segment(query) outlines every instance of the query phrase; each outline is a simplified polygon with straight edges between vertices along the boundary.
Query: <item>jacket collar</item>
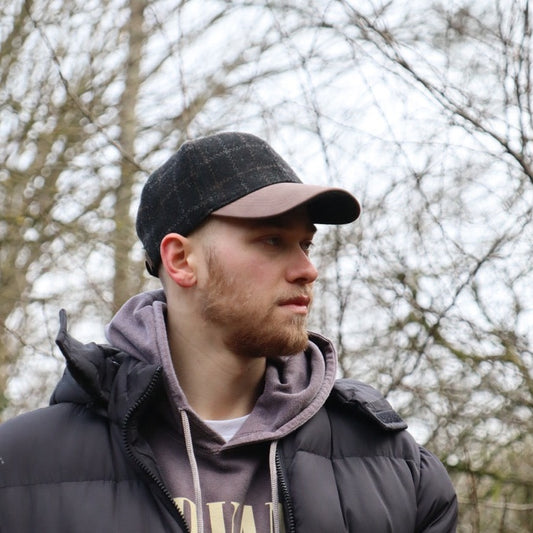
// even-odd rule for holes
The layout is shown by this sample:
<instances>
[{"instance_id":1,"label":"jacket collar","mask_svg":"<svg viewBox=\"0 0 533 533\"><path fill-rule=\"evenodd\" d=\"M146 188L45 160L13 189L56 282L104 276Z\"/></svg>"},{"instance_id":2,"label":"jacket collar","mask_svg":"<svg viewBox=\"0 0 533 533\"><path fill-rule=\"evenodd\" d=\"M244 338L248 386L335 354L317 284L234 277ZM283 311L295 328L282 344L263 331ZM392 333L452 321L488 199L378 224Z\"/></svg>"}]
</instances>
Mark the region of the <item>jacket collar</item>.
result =
<instances>
[{"instance_id":1,"label":"jacket collar","mask_svg":"<svg viewBox=\"0 0 533 533\"><path fill-rule=\"evenodd\" d=\"M360 411L382 428L388 431L398 431L406 429L408 427L406 423L398 414L384 397L374 388L360 381L349 379L341 379L336 382L330 398L347 407Z\"/></svg>"},{"instance_id":2,"label":"jacket collar","mask_svg":"<svg viewBox=\"0 0 533 533\"><path fill-rule=\"evenodd\" d=\"M67 368L64 375L53 392L50 403L54 404L68 402L89 405L94 409L106 414L113 419L122 419L128 411L144 393L160 369L158 365L147 363L136 359L117 349L107 345L98 345L94 343L84 344L75 339L68 333L66 311L60 310L60 326L56 341L66 360Z\"/></svg>"}]
</instances>

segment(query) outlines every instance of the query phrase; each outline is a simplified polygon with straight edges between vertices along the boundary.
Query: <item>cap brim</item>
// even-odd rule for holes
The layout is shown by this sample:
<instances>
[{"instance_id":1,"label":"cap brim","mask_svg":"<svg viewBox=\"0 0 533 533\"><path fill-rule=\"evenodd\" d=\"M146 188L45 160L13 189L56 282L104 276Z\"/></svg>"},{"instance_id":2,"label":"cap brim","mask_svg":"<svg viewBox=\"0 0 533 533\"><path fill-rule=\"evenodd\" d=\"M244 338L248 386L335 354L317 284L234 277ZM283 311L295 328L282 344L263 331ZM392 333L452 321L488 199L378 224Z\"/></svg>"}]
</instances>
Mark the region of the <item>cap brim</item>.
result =
<instances>
[{"instance_id":1,"label":"cap brim","mask_svg":"<svg viewBox=\"0 0 533 533\"><path fill-rule=\"evenodd\" d=\"M346 190L338 188L289 182L284 182L266 186L251 193L214 211L213 215L241 218L265 218L280 215L304 204L308 204L312 222L322 224L344 224L352 222L358 218L361 210L359 203L355 197Z\"/></svg>"}]
</instances>

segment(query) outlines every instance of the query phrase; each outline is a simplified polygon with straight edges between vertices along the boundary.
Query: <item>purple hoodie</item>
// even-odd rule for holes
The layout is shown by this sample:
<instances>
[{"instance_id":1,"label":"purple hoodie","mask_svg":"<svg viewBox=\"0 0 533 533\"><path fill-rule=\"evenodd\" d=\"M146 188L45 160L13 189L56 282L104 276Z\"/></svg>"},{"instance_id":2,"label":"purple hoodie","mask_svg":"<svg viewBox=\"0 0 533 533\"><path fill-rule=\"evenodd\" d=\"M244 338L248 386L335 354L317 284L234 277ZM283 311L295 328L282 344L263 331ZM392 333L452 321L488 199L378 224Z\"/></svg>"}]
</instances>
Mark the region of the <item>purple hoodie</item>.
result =
<instances>
[{"instance_id":1,"label":"purple hoodie","mask_svg":"<svg viewBox=\"0 0 533 533\"><path fill-rule=\"evenodd\" d=\"M332 388L336 377L336 354L331 344L327 343L329 349L322 351L310 340L306 352L267 361L264 389L252 411L235 435L227 442L201 419L190 406L182 390L172 364L166 329L166 300L162 289L140 294L130 299L118 312L106 329L107 340L114 346L137 358L163 366L168 400L151 418L148 438L158 461L165 482L177 505L182 511L193 533L264 533L283 531L283 524L277 499L277 483L273 462L277 440L292 432L312 417L324 403Z\"/></svg>"}]
</instances>

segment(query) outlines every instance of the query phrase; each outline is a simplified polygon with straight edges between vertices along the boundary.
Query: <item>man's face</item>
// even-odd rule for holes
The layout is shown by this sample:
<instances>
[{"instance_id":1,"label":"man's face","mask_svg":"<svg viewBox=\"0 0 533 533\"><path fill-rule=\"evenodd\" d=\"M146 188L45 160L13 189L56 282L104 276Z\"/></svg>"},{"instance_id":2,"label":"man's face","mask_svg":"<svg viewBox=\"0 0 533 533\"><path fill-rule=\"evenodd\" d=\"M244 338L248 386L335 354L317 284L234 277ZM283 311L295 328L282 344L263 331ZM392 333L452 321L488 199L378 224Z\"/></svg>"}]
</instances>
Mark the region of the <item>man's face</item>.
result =
<instances>
[{"instance_id":1,"label":"man's face","mask_svg":"<svg viewBox=\"0 0 533 533\"><path fill-rule=\"evenodd\" d=\"M299 208L279 217L249 220L214 217L203 231L209 234L205 248L205 279L198 284L201 300L201 315L204 320L221 331L225 346L237 354L248 357L273 357L296 354L307 346L307 318L312 299L312 286L318 274L309 257L309 251L316 228L310 222L306 210Z\"/></svg>"}]
</instances>

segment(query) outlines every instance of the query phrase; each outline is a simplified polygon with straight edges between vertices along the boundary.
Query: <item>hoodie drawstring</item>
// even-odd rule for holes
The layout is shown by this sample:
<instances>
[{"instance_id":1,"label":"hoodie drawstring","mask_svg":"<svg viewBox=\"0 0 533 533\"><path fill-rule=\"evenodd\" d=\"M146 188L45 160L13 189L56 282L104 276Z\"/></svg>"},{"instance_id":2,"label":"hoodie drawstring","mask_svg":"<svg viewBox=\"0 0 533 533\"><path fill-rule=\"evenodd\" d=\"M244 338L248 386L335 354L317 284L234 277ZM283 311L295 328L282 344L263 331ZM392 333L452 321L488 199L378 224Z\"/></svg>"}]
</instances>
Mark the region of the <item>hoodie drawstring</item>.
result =
<instances>
[{"instance_id":1,"label":"hoodie drawstring","mask_svg":"<svg viewBox=\"0 0 533 533\"><path fill-rule=\"evenodd\" d=\"M192 475L197 518L197 529L198 533L204 533L203 505L201 488L198 467L194 451L193 443L189 420L186 411L182 409L180 414L183 427L185 444ZM269 467L270 475L274 533L280 533L279 495L277 474L276 459L278 440L271 441L269 449Z\"/></svg>"},{"instance_id":2,"label":"hoodie drawstring","mask_svg":"<svg viewBox=\"0 0 533 533\"><path fill-rule=\"evenodd\" d=\"M278 484L276 462L277 445L279 441L275 440L271 442L269 450L269 465L271 484L271 491L273 511L274 533L280 533L280 528L279 521L280 523L279 510L279 499Z\"/></svg>"},{"instance_id":3,"label":"hoodie drawstring","mask_svg":"<svg viewBox=\"0 0 533 533\"><path fill-rule=\"evenodd\" d=\"M198 533L204 533L203 507L202 496L199 473L197 463L194 452L193 443L190 427L189 420L185 410L180 410L180 414L182 422L184 433L185 444L191 470L193 482L195 500L197 519L197 529Z\"/></svg>"}]
</instances>

